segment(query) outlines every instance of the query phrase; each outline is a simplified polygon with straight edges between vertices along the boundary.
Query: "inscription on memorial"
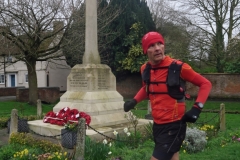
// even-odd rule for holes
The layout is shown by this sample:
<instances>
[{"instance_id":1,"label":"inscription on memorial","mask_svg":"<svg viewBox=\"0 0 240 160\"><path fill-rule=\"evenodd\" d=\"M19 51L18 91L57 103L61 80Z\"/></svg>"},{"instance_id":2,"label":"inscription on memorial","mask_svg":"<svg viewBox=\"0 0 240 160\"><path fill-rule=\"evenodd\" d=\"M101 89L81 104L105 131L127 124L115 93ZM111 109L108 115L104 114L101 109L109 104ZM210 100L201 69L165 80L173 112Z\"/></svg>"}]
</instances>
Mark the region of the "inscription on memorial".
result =
<instances>
[{"instance_id":1,"label":"inscription on memorial","mask_svg":"<svg viewBox=\"0 0 240 160\"><path fill-rule=\"evenodd\" d=\"M72 78L70 80L70 87L80 89L87 89L88 87L88 81L86 77L86 75L84 71L80 71L82 72L73 73Z\"/></svg>"},{"instance_id":2,"label":"inscription on memorial","mask_svg":"<svg viewBox=\"0 0 240 160\"><path fill-rule=\"evenodd\" d=\"M109 78L108 74L109 76L108 70L104 70L102 71L98 71L98 89L109 89Z\"/></svg>"}]
</instances>

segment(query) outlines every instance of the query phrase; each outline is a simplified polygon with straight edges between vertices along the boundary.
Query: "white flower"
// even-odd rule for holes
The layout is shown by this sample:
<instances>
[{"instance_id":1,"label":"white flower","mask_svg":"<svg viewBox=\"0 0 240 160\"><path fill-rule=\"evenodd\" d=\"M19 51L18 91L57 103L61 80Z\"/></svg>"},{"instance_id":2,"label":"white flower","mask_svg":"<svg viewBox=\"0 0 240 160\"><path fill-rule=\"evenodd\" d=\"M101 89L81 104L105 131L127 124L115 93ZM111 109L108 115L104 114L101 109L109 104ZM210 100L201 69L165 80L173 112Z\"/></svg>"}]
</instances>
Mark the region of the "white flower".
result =
<instances>
[{"instance_id":1,"label":"white flower","mask_svg":"<svg viewBox=\"0 0 240 160\"><path fill-rule=\"evenodd\" d=\"M113 133L116 137L118 133L115 129Z\"/></svg>"},{"instance_id":2,"label":"white flower","mask_svg":"<svg viewBox=\"0 0 240 160\"><path fill-rule=\"evenodd\" d=\"M133 119L134 120L138 119L137 118L134 114Z\"/></svg>"},{"instance_id":3,"label":"white flower","mask_svg":"<svg viewBox=\"0 0 240 160\"><path fill-rule=\"evenodd\" d=\"M129 116L132 116L133 114L130 110L129 112Z\"/></svg>"},{"instance_id":4,"label":"white flower","mask_svg":"<svg viewBox=\"0 0 240 160\"><path fill-rule=\"evenodd\" d=\"M110 141L109 146L110 148L112 145Z\"/></svg>"},{"instance_id":5,"label":"white flower","mask_svg":"<svg viewBox=\"0 0 240 160\"><path fill-rule=\"evenodd\" d=\"M111 152L110 150L108 153L109 155L113 153Z\"/></svg>"},{"instance_id":6,"label":"white flower","mask_svg":"<svg viewBox=\"0 0 240 160\"><path fill-rule=\"evenodd\" d=\"M132 134L129 132L126 133L128 137L129 136Z\"/></svg>"},{"instance_id":7,"label":"white flower","mask_svg":"<svg viewBox=\"0 0 240 160\"><path fill-rule=\"evenodd\" d=\"M124 128L124 132L127 133L128 132L128 128Z\"/></svg>"},{"instance_id":8,"label":"white flower","mask_svg":"<svg viewBox=\"0 0 240 160\"><path fill-rule=\"evenodd\" d=\"M106 143L107 145L107 140L105 138L103 141L104 146Z\"/></svg>"}]
</instances>

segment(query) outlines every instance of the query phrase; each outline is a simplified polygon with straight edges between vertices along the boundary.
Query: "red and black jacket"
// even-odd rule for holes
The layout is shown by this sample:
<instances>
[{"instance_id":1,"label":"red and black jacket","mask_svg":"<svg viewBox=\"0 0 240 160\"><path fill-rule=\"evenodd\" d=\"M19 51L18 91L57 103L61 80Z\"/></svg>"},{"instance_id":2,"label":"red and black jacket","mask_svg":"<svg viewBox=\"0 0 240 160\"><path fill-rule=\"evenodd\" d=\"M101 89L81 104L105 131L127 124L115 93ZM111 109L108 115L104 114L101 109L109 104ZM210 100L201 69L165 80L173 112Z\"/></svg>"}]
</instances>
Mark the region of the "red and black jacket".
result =
<instances>
[{"instance_id":1,"label":"red and black jacket","mask_svg":"<svg viewBox=\"0 0 240 160\"><path fill-rule=\"evenodd\" d=\"M163 60L157 65L151 65L149 82L143 81L143 87L139 91L134 98L139 102L147 98L148 97L150 99L153 119L156 124L162 124L171 122L176 121L181 119L185 112L185 108L184 95L185 88L184 83L186 81L190 82L199 87L198 98L197 96L196 102L205 103L211 89L211 83L205 78L196 72L186 63L182 63L181 61L177 61L173 59L168 56L166 56L164 60ZM177 94L182 93L177 97L173 97L174 94L169 94L171 91L167 83L169 83L168 77L169 73L169 67L174 61L177 65L181 65L180 77L175 77L175 79L179 80L179 87L174 86L173 90L178 89ZM141 73L143 77L143 75L147 64L141 65Z\"/></svg>"}]
</instances>

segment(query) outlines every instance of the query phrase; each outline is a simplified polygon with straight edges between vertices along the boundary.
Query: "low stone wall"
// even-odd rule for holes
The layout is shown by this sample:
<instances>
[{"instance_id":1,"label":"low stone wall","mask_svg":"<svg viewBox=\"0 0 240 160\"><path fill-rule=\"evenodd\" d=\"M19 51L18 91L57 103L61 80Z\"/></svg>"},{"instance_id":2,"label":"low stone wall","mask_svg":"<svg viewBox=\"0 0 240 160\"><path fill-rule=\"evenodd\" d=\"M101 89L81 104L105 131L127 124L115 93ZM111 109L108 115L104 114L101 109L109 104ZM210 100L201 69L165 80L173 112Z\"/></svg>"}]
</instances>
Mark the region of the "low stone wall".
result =
<instances>
[{"instance_id":1,"label":"low stone wall","mask_svg":"<svg viewBox=\"0 0 240 160\"><path fill-rule=\"evenodd\" d=\"M8 87L4 88L0 88L0 96L16 96L16 89L19 88L26 88L24 87Z\"/></svg>"},{"instance_id":2,"label":"low stone wall","mask_svg":"<svg viewBox=\"0 0 240 160\"><path fill-rule=\"evenodd\" d=\"M217 74L201 74L205 77L212 83L212 89L210 93L209 98L216 99L233 99L240 100L240 74L219 74L215 73ZM199 88L190 83L187 83L187 91L191 96L196 97L198 93Z\"/></svg>"},{"instance_id":3,"label":"low stone wall","mask_svg":"<svg viewBox=\"0 0 240 160\"><path fill-rule=\"evenodd\" d=\"M212 89L210 93L209 98L214 99L231 99L240 100L240 74L223 74L218 73L214 74L201 74L205 77L212 83ZM133 75L129 76L125 79L117 82L117 91L125 98L133 98L138 91L141 87L142 85L141 76L139 75ZM186 84L187 89L187 93L191 95L192 97L196 97L198 93L199 88L190 83Z\"/></svg>"},{"instance_id":4,"label":"low stone wall","mask_svg":"<svg viewBox=\"0 0 240 160\"><path fill-rule=\"evenodd\" d=\"M132 75L130 76L129 76L123 80L119 81L117 81L116 88L117 86L117 91L125 98L133 98L133 97L138 91L141 88L142 84L141 75Z\"/></svg>"},{"instance_id":5,"label":"low stone wall","mask_svg":"<svg viewBox=\"0 0 240 160\"><path fill-rule=\"evenodd\" d=\"M52 103L56 102L59 98L60 91L59 87L40 87L42 88L38 88L38 99L39 99L44 102L48 103ZM16 91L16 100L20 102L28 102L29 96L29 89L27 88L18 88Z\"/></svg>"}]
</instances>

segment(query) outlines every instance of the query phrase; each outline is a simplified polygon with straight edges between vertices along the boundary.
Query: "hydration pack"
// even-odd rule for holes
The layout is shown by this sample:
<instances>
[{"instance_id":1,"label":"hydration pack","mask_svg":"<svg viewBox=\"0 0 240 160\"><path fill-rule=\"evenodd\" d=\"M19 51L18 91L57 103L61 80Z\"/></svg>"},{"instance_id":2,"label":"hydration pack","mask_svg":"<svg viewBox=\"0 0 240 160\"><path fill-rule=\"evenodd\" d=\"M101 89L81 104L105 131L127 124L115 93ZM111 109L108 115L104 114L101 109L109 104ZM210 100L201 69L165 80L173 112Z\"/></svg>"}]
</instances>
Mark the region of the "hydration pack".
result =
<instances>
[{"instance_id":1,"label":"hydration pack","mask_svg":"<svg viewBox=\"0 0 240 160\"><path fill-rule=\"evenodd\" d=\"M180 76L181 70L183 63L183 61L181 64L177 64L176 60L174 60L169 66L165 66L154 68L153 69L149 63L147 63L145 68L142 74L142 79L146 84L146 91L148 95L151 94L167 94L173 98L179 100L183 100L185 96L186 87L186 83ZM166 81L158 81L154 82L150 81L151 74L151 70L157 70L159 69L168 69L168 73ZM166 84L167 86L167 92L150 92L149 89L149 85L152 84L153 84L157 85L161 83Z\"/></svg>"}]
</instances>

